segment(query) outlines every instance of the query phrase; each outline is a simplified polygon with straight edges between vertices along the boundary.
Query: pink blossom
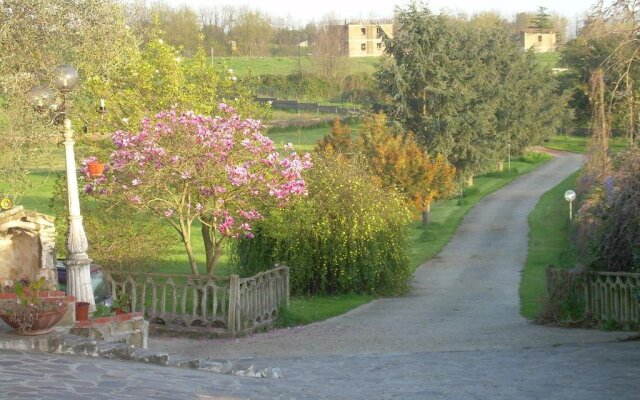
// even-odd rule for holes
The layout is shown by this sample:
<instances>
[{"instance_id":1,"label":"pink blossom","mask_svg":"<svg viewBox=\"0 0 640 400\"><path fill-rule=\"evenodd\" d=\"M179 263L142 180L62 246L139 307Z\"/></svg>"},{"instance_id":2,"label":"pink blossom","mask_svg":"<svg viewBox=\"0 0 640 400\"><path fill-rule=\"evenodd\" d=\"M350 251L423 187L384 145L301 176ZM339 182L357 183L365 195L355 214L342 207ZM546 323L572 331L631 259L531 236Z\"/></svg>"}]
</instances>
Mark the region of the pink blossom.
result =
<instances>
[{"instance_id":1,"label":"pink blossom","mask_svg":"<svg viewBox=\"0 0 640 400\"><path fill-rule=\"evenodd\" d=\"M223 103L219 105L219 115L214 117L198 115L192 112L179 112L175 108L159 112L153 117L143 119L138 131L117 131L112 135L113 151L104 177L91 180L85 175L85 191L94 195L107 195L125 199L138 208L154 212L160 218L180 218L180 229L190 229L194 210L203 221L212 225L219 240L224 237L253 237L252 221L263 219L263 214L268 207L284 207L293 196L306 196L307 190L303 175L304 171L312 167L310 155L299 155L288 142L283 153L277 151L272 140L261 133L265 129L260 120L242 119L232 107ZM172 204L171 209L157 204Z\"/></svg>"},{"instance_id":2,"label":"pink blossom","mask_svg":"<svg viewBox=\"0 0 640 400\"><path fill-rule=\"evenodd\" d=\"M129 201L134 204L138 204L136 205L142 204L142 198L138 195L134 195L129 197Z\"/></svg>"}]
</instances>

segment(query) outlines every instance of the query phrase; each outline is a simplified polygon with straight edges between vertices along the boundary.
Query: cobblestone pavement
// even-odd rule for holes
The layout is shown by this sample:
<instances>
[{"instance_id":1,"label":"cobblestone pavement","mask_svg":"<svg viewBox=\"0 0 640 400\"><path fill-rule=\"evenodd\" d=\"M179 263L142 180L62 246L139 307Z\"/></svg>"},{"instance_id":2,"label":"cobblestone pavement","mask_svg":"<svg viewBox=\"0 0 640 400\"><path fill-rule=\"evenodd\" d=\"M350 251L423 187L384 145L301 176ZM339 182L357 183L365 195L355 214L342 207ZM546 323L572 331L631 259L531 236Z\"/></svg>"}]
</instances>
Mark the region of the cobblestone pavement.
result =
<instances>
[{"instance_id":1,"label":"cobblestone pavement","mask_svg":"<svg viewBox=\"0 0 640 400\"><path fill-rule=\"evenodd\" d=\"M355 355L285 358L259 361L282 368L284 376L280 379L260 379L214 374L193 370L161 367L127 362L53 355L0 352L0 399L95 399L368 399L582 399L638 399L640 391L640 344L636 342L555 346L517 350L411 353L399 353L375 355Z\"/></svg>"},{"instance_id":2,"label":"cobblestone pavement","mask_svg":"<svg viewBox=\"0 0 640 400\"><path fill-rule=\"evenodd\" d=\"M439 256L415 271L414 292L407 297L377 300L342 316L301 328L282 330L231 340L197 340L154 338L149 341L149 349L186 357L209 357L216 360L232 360L240 367L281 368L283 379L261 379L222 375L193 370L158 367L142 364L44 354L0 352L0 399L185 399L521 399L640 399L640 342L617 342L625 333L543 327L530 324L519 315L518 285L527 247L527 216L541 195L579 167L582 156L565 154L484 199L465 218L454 237Z\"/></svg>"}]
</instances>

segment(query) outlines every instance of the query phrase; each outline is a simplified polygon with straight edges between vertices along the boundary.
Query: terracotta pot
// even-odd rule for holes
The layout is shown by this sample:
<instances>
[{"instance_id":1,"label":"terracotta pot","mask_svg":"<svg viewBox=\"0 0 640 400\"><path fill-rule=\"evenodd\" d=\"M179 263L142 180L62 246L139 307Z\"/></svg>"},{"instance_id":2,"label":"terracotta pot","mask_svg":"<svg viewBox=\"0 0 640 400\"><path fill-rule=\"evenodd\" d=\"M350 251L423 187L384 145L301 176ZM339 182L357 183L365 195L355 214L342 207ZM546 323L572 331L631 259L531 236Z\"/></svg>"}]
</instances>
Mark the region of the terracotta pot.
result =
<instances>
[{"instance_id":1,"label":"terracotta pot","mask_svg":"<svg viewBox=\"0 0 640 400\"><path fill-rule=\"evenodd\" d=\"M15 329L19 334L26 335L41 335L50 332L57 323L64 315L67 309L67 303L62 303L64 304L54 311L41 312L37 313L33 324L30 330L22 332L18 331L18 324L11 321L9 314L0 314L0 318L9 326Z\"/></svg>"},{"instance_id":2,"label":"terracotta pot","mask_svg":"<svg viewBox=\"0 0 640 400\"><path fill-rule=\"evenodd\" d=\"M76 305L76 321L86 321L88 320L90 303L86 302L77 302Z\"/></svg>"},{"instance_id":3,"label":"terracotta pot","mask_svg":"<svg viewBox=\"0 0 640 400\"><path fill-rule=\"evenodd\" d=\"M92 163L87 164L88 172L91 177L95 177L102 176L104 172L105 166L103 163L94 162L90 162Z\"/></svg>"}]
</instances>

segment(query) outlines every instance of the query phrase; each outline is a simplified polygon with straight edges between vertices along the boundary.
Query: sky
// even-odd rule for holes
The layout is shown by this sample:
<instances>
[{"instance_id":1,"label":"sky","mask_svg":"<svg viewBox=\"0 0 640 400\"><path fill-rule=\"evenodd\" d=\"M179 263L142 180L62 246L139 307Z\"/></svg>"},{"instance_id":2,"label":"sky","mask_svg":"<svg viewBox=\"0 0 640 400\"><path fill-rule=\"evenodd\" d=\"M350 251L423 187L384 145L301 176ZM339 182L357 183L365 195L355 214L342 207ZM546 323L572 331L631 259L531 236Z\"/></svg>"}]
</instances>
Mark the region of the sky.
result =
<instances>
[{"instance_id":1,"label":"sky","mask_svg":"<svg viewBox=\"0 0 640 400\"><path fill-rule=\"evenodd\" d=\"M258 9L272 16L282 17L296 25L301 25L314 20L319 21L330 12L334 12L338 18L384 18L393 16L393 11L396 6L405 7L411 0L234 0L164 0L172 5L187 4L196 11L201 7L212 6L233 5L237 6L245 5L252 9ZM550 12L560 14L572 21L583 17L595 0L557 0L553 1L543 0L431 0L427 2L431 11L437 13L443 10L449 13L456 14L460 12L471 14L481 11L497 11L509 20L516 13L526 11L535 12L540 5L546 7Z\"/></svg>"}]
</instances>

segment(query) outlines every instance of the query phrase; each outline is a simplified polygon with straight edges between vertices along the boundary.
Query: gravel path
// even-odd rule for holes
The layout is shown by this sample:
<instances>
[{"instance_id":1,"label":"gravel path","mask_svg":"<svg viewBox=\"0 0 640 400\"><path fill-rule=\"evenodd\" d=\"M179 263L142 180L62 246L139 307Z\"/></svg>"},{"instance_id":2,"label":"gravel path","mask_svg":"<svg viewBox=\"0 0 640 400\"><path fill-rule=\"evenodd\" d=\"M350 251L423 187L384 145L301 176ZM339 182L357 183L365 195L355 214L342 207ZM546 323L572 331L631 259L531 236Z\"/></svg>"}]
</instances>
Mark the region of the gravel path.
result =
<instances>
[{"instance_id":1,"label":"gravel path","mask_svg":"<svg viewBox=\"0 0 640 400\"><path fill-rule=\"evenodd\" d=\"M628 334L590 330L551 328L533 325L520 316L518 290L521 272L526 258L528 235L528 216L541 195L556 185L581 165L583 156L558 152L553 160L482 200L466 217L453 238L439 255L419 268L415 273L414 290L408 297L379 299L341 316L303 327L279 330L239 339L196 340L159 338L150 338L150 348L185 355L223 359L267 357L315 356L409 352L426 352L523 349L534 347L613 341Z\"/></svg>"}]
</instances>

